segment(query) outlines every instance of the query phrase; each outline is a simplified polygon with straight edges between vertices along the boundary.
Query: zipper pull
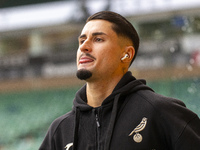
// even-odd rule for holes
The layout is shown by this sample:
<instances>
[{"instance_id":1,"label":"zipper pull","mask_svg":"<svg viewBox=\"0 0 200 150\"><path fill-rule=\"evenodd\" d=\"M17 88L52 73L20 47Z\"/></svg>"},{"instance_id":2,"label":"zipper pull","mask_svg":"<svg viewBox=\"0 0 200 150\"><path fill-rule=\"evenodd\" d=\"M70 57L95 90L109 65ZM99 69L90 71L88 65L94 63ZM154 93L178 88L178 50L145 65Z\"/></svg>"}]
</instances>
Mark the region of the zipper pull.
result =
<instances>
[{"instance_id":1,"label":"zipper pull","mask_svg":"<svg viewBox=\"0 0 200 150\"><path fill-rule=\"evenodd\" d=\"M100 125L98 115L96 113L96 120L97 126L99 129Z\"/></svg>"}]
</instances>

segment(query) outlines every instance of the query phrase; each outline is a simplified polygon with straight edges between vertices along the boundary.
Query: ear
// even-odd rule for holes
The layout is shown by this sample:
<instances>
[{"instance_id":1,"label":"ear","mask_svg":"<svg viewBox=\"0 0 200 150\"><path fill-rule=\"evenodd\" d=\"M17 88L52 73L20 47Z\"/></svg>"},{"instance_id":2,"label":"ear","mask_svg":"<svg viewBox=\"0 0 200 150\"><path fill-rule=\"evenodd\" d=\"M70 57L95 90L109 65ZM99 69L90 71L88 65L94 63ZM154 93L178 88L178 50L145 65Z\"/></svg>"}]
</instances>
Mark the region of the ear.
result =
<instances>
[{"instance_id":1,"label":"ear","mask_svg":"<svg viewBox=\"0 0 200 150\"><path fill-rule=\"evenodd\" d=\"M128 54L128 57L125 59L121 61L126 62L128 63L129 62L130 64L135 54L135 50L133 46L126 46L125 50L123 54L126 55L124 54Z\"/></svg>"}]
</instances>

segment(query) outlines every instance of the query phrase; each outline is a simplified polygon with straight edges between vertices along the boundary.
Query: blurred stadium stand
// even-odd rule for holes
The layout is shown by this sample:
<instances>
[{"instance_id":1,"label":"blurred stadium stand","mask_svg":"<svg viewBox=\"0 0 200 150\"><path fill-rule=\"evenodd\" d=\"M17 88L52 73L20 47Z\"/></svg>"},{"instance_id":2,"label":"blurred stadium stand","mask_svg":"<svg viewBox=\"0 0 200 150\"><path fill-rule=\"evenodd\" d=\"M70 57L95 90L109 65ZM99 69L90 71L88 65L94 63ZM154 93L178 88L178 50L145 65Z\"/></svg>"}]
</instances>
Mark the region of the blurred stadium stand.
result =
<instances>
[{"instance_id":1,"label":"blurred stadium stand","mask_svg":"<svg viewBox=\"0 0 200 150\"><path fill-rule=\"evenodd\" d=\"M25 143L24 144L23 150L30 150L37 149L41 141L45 134L47 128L55 118L59 116L64 114L72 108L72 102L74 98L75 93L77 90L77 88L72 88L68 89L61 89L37 91L22 92L12 93L8 93L0 94L1 103L0 108L0 114L1 118L0 125L1 126L0 133L0 145L7 145L5 149L11 149L22 150L21 144ZM32 146L29 148L29 144Z\"/></svg>"},{"instance_id":2,"label":"blurred stadium stand","mask_svg":"<svg viewBox=\"0 0 200 150\"><path fill-rule=\"evenodd\" d=\"M154 0L103 0L99 1L93 0L62 0L58 1L54 0L33 0L27 1L17 0L14 2L10 0L4 0L0 2L0 128L0 150L33 150L38 149L50 124L56 118L71 110L73 98L76 92L84 82L75 78L76 66L76 51L78 47L77 38L84 24L83 20L89 15L100 10L112 10L122 14L136 27L139 32L141 39L140 49L137 57L130 69L137 78L143 78L147 79L147 83L158 93L183 100L186 104L186 106L200 116L200 53L200 0L194 0L187 1L181 0L162 0L158 1Z\"/></svg>"}]
</instances>

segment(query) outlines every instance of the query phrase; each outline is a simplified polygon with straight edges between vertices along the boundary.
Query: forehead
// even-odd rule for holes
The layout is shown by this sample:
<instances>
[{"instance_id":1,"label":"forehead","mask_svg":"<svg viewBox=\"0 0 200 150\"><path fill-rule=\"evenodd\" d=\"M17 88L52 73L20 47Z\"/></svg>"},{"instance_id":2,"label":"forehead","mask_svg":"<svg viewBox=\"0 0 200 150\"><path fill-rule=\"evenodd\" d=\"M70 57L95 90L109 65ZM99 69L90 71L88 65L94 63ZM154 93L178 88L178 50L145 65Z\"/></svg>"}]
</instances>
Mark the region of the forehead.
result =
<instances>
[{"instance_id":1,"label":"forehead","mask_svg":"<svg viewBox=\"0 0 200 150\"><path fill-rule=\"evenodd\" d=\"M82 34L87 34L85 35L90 34L91 34L95 32L102 32L108 34L115 34L115 33L112 28L112 23L109 22L104 20L92 20L88 22L87 22L84 27L81 33Z\"/></svg>"}]
</instances>

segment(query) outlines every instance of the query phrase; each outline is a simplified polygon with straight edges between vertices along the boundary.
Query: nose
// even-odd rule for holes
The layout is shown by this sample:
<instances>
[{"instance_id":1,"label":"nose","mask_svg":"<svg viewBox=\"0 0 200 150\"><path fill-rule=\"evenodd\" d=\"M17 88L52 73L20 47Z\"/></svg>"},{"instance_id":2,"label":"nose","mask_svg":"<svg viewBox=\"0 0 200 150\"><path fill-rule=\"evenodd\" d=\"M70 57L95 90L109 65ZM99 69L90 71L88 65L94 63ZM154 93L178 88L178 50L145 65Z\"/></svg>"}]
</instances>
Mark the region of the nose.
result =
<instances>
[{"instance_id":1,"label":"nose","mask_svg":"<svg viewBox=\"0 0 200 150\"><path fill-rule=\"evenodd\" d=\"M91 50L91 45L89 40L85 40L80 46L79 44L79 48L81 52L90 52Z\"/></svg>"}]
</instances>

